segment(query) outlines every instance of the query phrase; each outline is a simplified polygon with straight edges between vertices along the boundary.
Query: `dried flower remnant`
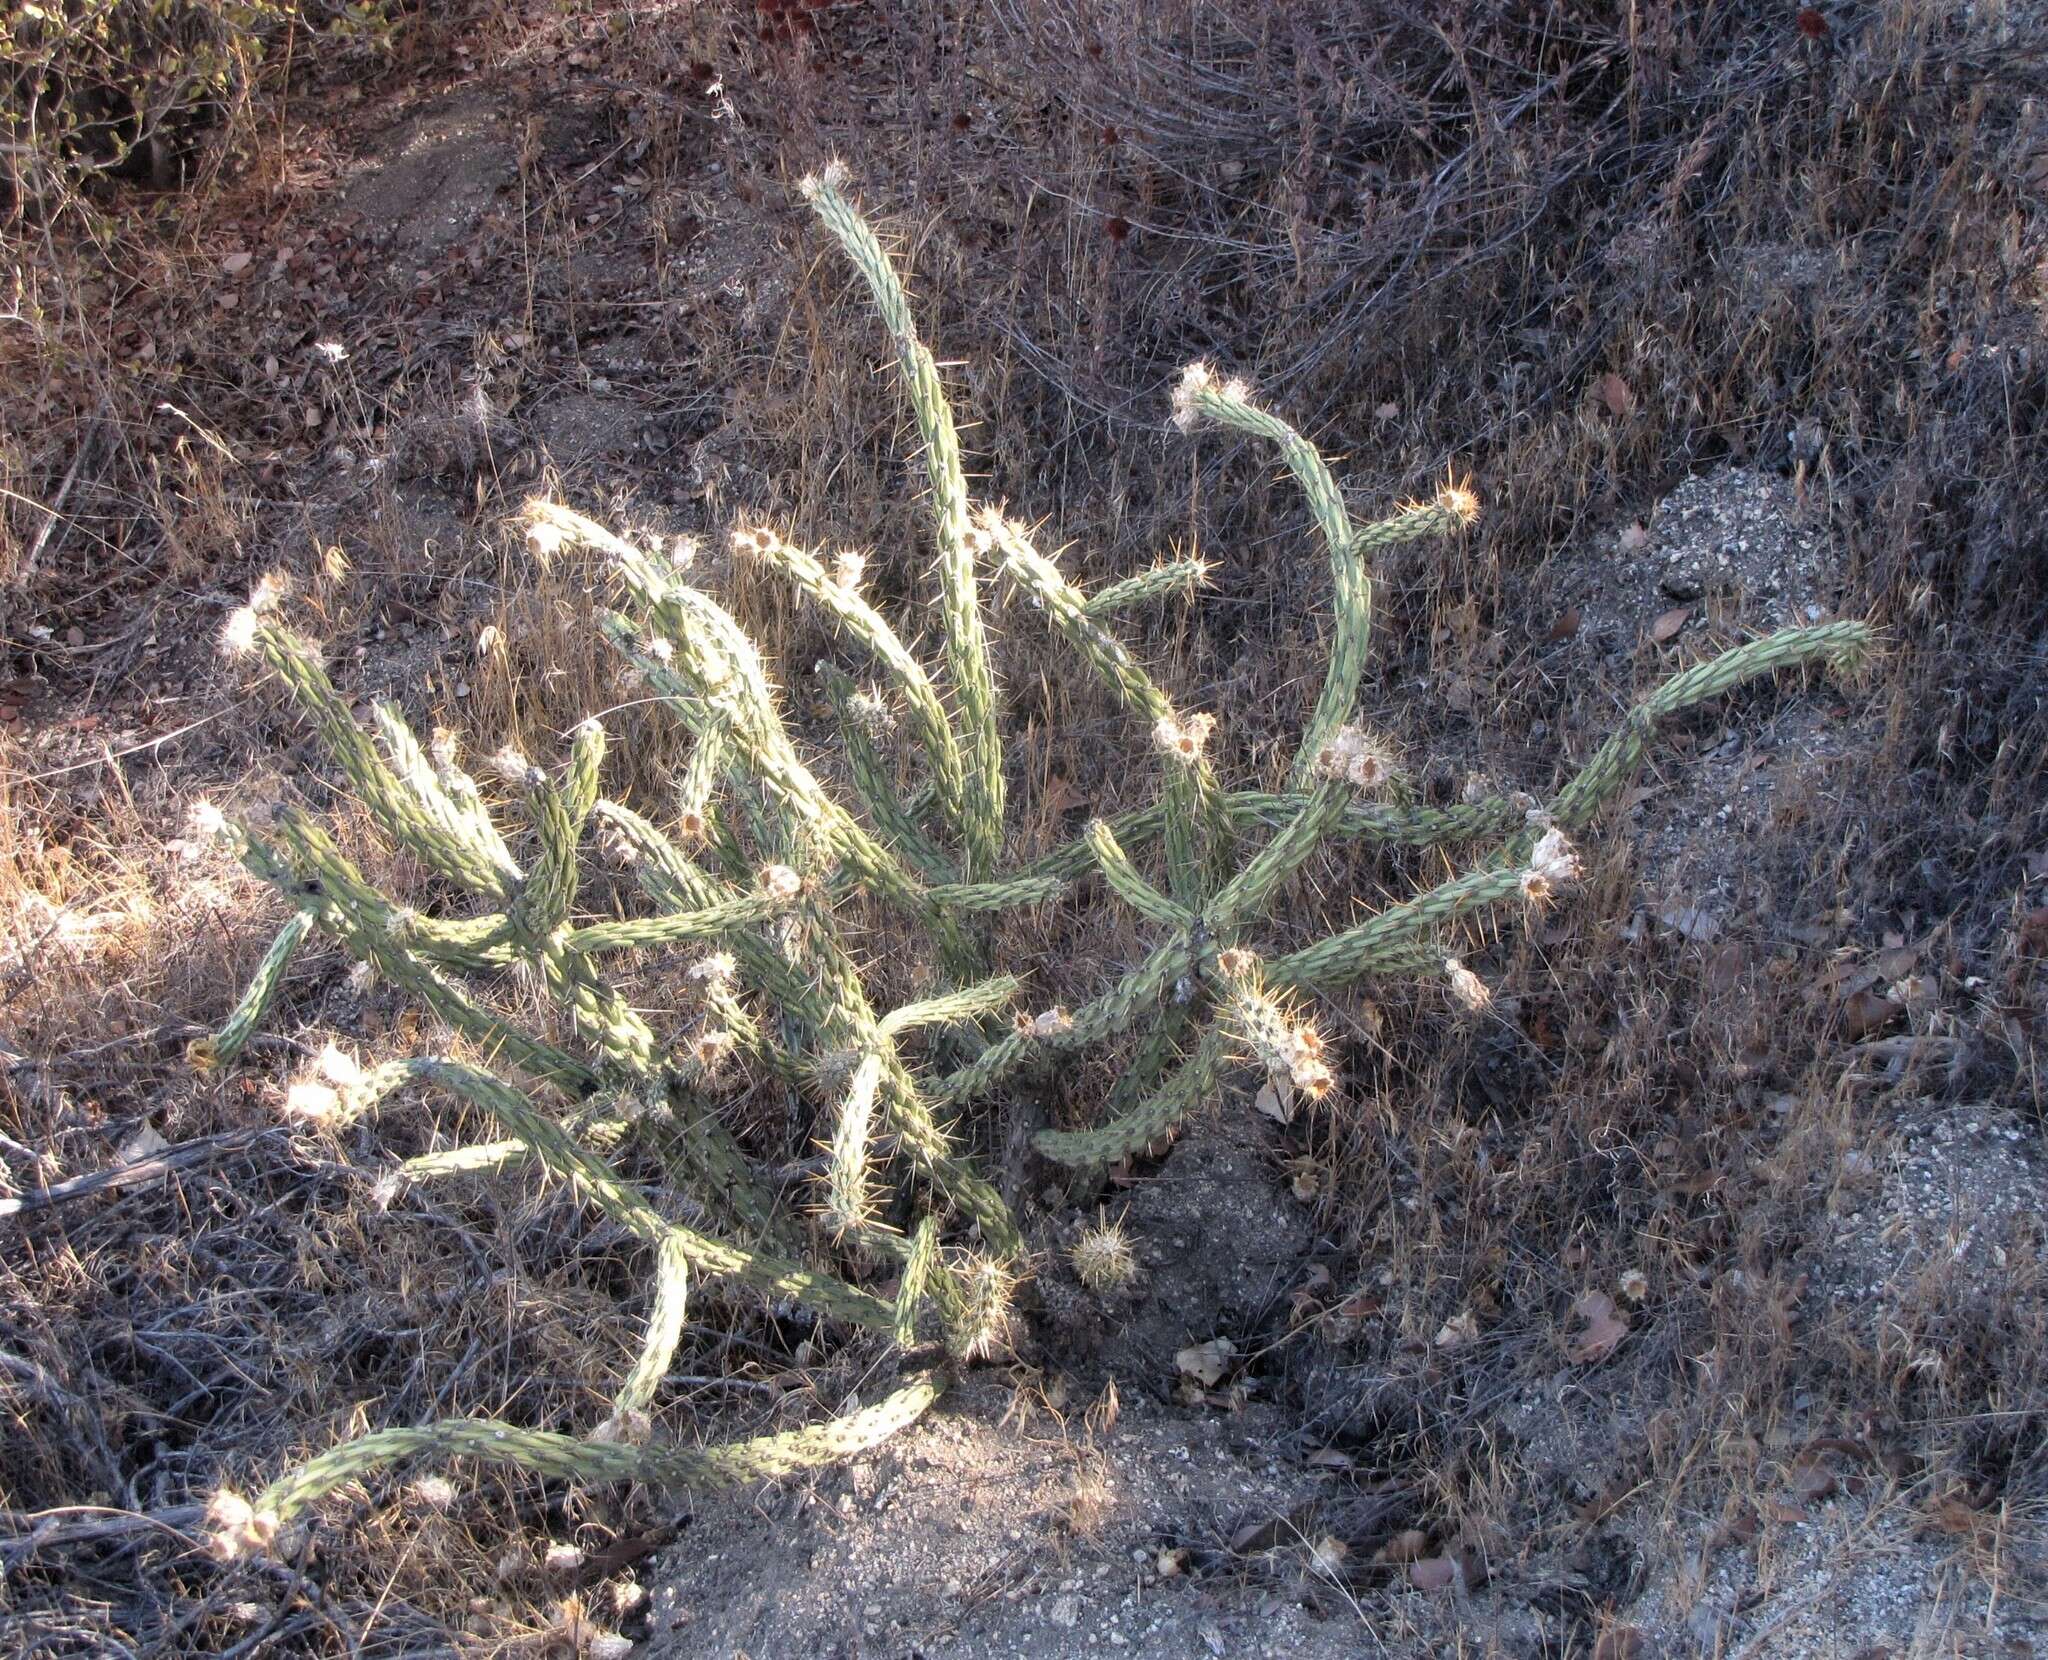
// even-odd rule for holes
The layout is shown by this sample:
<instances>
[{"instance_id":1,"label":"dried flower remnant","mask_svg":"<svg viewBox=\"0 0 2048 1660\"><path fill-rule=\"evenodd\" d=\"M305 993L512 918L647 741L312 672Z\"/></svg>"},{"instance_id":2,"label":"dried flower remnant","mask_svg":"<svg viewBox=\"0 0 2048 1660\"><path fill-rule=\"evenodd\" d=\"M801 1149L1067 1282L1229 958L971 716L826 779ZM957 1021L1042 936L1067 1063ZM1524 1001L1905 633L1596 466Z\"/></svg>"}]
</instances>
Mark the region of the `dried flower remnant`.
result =
<instances>
[{"instance_id":1,"label":"dried flower remnant","mask_svg":"<svg viewBox=\"0 0 2048 1660\"><path fill-rule=\"evenodd\" d=\"M1339 730L1317 755L1317 769L1324 778L1344 782L1362 793L1375 793L1385 788L1395 774L1391 754L1382 739L1358 726L1348 724Z\"/></svg>"},{"instance_id":2,"label":"dried flower remnant","mask_svg":"<svg viewBox=\"0 0 2048 1660\"><path fill-rule=\"evenodd\" d=\"M1563 887L1577 880L1582 874L1581 860L1562 830L1552 827L1544 832L1532 850L1529 862L1520 879L1520 891L1530 904L1539 908L1551 902Z\"/></svg>"},{"instance_id":3,"label":"dried flower remnant","mask_svg":"<svg viewBox=\"0 0 2048 1660\"><path fill-rule=\"evenodd\" d=\"M1055 1005L1035 1015L1019 1014L1016 1019L1016 1029L1022 1036L1042 1040L1069 1035L1074 1030L1074 1022L1070 1012L1064 1006Z\"/></svg>"},{"instance_id":4,"label":"dried flower remnant","mask_svg":"<svg viewBox=\"0 0 2048 1660\"><path fill-rule=\"evenodd\" d=\"M1473 1013L1483 1012L1492 1004L1492 993L1485 983L1456 956L1445 958L1444 967L1453 996L1463 1009Z\"/></svg>"},{"instance_id":5,"label":"dried flower remnant","mask_svg":"<svg viewBox=\"0 0 2048 1660\"><path fill-rule=\"evenodd\" d=\"M1204 712L1182 717L1170 714L1159 718L1153 729L1154 744L1159 751L1184 765L1193 765L1202 759L1215 725L1214 717Z\"/></svg>"}]
</instances>

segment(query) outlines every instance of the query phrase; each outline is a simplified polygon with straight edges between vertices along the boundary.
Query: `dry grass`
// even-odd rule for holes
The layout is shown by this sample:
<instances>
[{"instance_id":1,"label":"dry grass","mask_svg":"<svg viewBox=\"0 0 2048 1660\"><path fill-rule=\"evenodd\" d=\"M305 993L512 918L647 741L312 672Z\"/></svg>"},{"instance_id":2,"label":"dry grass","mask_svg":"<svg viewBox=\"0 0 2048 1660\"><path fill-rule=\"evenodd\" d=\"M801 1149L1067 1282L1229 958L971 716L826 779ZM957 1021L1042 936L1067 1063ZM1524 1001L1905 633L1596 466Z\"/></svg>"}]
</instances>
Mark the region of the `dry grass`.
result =
<instances>
[{"instance_id":1,"label":"dry grass","mask_svg":"<svg viewBox=\"0 0 2048 1660\"><path fill-rule=\"evenodd\" d=\"M937 28L836 11L796 50L703 9L653 43L593 12L477 18L482 92L515 132L505 210L450 254L417 254L334 212L319 174L362 140L347 120L173 205L116 195L98 220L11 227L22 287L0 365L37 400L0 435L7 543L0 826L0 1149L11 1188L32 1194L125 1162L143 1127L204 1155L146 1183L88 1191L9 1220L0 1315L2 1614L53 1652L417 1652L458 1627L510 1651L563 1641L563 1604L618 1566L552 1579L517 1556L567 1537L628 1555L650 1526L634 1500L468 1477L445 1512L400 1488L337 1515L312 1569L230 1579L190 1552L204 1494L365 1424L470 1408L571 1425L626 1362L617 1315L644 1266L560 1197L523 1181L370 1205L380 1160L465 1138L457 1118L398 1115L380 1143L286 1134L273 1113L286 1063L316 1029L398 1045L405 1014L322 954L301 960L274 1035L226 1079L193 1078L181 1046L225 1007L275 921L243 881L183 855L181 815L195 796L305 778L300 729L269 693L229 687L204 642L257 567L284 562L352 687L493 749L508 736L543 754L577 717L630 700L582 620L590 573L527 562L502 519L548 467L535 417L565 392L626 408L636 438L569 470L580 504L661 533L763 515L810 541L867 546L885 598L917 590L926 557L900 459L907 425L861 304L787 204L786 180L836 150L891 215L991 494L1040 515L1090 579L1193 548L1220 562L1213 595L1152 625L1161 675L1224 714L1232 769L1263 778L1312 697L1318 582L1299 509L1257 452L1163 436L1164 382L1201 352L1255 376L1374 501L1470 470L1489 511L1473 537L1384 571L1375 707L1432 793L1475 769L1540 790L1697 634L1605 657L1547 637L1563 582L1688 470L1729 460L1789 470L1798 428L1820 435L1800 480L1851 609L1884 621L1892 649L1859 694L1766 687L1687 723L1650 799L1618 822L1583 897L1525 943L1471 942L1500 1003L1475 1022L1432 993L1389 993L1333 1011L1352 1058L1340 1106L1273 1138L1273 1182L1311 1175L1330 1289L1272 1311L1248 1382L1298 1414L1301 1441L1418 1488L1432 1541L1477 1543L1498 1562L1576 1548L1624 1493L1637 1539L1678 1545L1782 1504L1801 1440L1860 1427L1888 1498L1983 1577L2011 1576L2048 1499L2044 1259L2014 1246L1996 1283L1899 1286L1876 1324L1813 1279L1889 1144L1924 1120L1994 1110L2038 1145L2043 721L2041 195L2024 156L2044 67L2039 26L2018 15L1967 29L1929 5L1837 19L1813 42L1777 7L1461 7L1455 15L1227 0L1010 1ZM1098 691L1062 673L1022 611L1005 616L1000 660L1027 765L1012 783L1021 840L1052 842L1079 811L1128 805L1130 750ZM836 1392L859 1362L737 1313L691 1332L669 1415L754 1428ZM1572 1489L1519 1398L1565 1366L1573 1299L1636 1275L1630 1339L1597 1380L1625 1453ZM1076 1002L1134 948L1120 925L1050 909L1003 940L1053 999ZM1642 923L1644 850L1737 896L1730 935L1706 946ZM1928 997L1860 1046L1825 975L1910 946ZM1308 873L1298 925L1413 889L1427 862L1343 856ZM792 685L832 641L786 595L735 571L730 593ZM266 236L307 249L310 288L222 308L221 253ZM1737 847L1715 828L1724 739L1764 732L1773 792ZM629 709L614 719L623 796L657 802L677 754L663 723ZM452 40L419 32L373 102L429 106ZM1822 759L1792 763L1815 701L1843 725ZM1088 1070L1043 1106L1084 1113L1108 1073ZM312 336L352 342L337 370L304 361ZM1436 1341L1464 1313L1481 1333L1470 1351ZM1603 1602L1558 1615L1589 1643ZM1065 1363L1053 1318L1036 1358Z\"/></svg>"}]
</instances>

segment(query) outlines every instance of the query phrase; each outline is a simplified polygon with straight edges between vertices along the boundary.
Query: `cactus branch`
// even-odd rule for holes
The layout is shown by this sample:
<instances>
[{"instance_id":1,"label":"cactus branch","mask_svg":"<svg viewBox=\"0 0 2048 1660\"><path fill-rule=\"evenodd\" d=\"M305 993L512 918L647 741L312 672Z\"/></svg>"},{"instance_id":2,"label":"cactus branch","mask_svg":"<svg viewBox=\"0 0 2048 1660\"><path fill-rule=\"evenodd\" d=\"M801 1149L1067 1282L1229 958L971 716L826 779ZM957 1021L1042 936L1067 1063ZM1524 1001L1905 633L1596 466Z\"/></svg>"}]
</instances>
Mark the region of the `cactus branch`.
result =
<instances>
[{"instance_id":1,"label":"cactus branch","mask_svg":"<svg viewBox=\"0 0 2048 1660\"><path fill-rule=\"evenodd\" d=\"M803 182L803 193L864 280L893 343L918 426L934 516L947 664L965 737L962 745L969 767L961 830L967 851L966 870L971 879L992 872L1001 851L1004 788L993 676L988 659L962 457L953 419L933 357L917 337L907 298L892 264L876 236L845 195L845 172L835 164Z\"/></svg>"},{"instance_id":2,"label":"cactus branch","mask_svg":"<svg viewBox=\"0 0 2048 1660\"><path fill-rule=\"evenodd\" d=\"M293 959L314 924L313 912L302 909L294 912L270 944L236 1007L216 1032L191 1044L188 1056L201 1069L224 1065L238 1055L274 1003Z\"/></svg>"},{"instance_id":3,"label":"cactus branch","mask_svg":"<svg viewBox=\"0 0 2048 1660\"><path fill-rule=\"evenodd\" d=\"M217 1510L244 1512L215 1542L216 1553L231 1557L267 1543L280 1530L297 1523L318 1500L346 1484L409 1457L470 1457L517 1466L544 1477L588 1483L641 1481L665 1487L708 1492L756 1480L779 1479L801 1470L851 1460L895 1435L922 1416L945 1387L944 1374L934 1371L916 1375L880 1402L830 1422L783 1433L702 1448L656 1448L585 1440L485 1419L451 1419L427 1426L376 1431L345 1443L295 1469L243 1506L217 1505Z\"/></svg>"}]
</instances>

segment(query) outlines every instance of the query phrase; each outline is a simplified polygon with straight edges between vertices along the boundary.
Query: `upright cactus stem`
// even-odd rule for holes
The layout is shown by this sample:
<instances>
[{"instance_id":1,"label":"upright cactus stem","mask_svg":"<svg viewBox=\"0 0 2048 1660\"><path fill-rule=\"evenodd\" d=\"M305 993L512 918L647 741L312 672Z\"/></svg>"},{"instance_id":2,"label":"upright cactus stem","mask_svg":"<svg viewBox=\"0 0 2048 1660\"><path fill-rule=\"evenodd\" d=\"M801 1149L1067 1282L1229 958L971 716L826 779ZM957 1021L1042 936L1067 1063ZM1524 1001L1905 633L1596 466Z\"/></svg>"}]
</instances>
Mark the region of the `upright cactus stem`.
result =
<instances>
[{"instance_id":1,"label":"upright cactus stem","mask_svg":"<svg viewBox=\"0 0 2048 1660\"><path fill-rule=\"evenodd\" d=\"M758 526L732 532L732 548L825 611L871 684L828 662L817 673L844 735L836 758L785 707L777 677L737 617L697 582L688 547L641 546L559 503L530 504L526 532L538 554L585 548L603 565L617 605L591 620L694 743L662 805L640 811L603 796L607 735L594 719L575 728L562 755L501 752L494 808L443 737L424 745L398 709L380 705L364 730L311 644L282 621L283 585L268 580L229 624L225 643L281 679L378 830L433 877L421 911L393 900L303 811L194 815L281 899L288 915L243 998L192 1059L230 1062L279 1003L292 958L316 934L341 946L452 1031L473 1061L426 1054L360 1068L332 1048L284 1093L293 1120L332 1131L365 1116L401 1088L457 1097L493 1121L492 1138L407 1159L377 1185L388 1200L412 1183L491 1180L521 1168L559 1182L624 1236L641 1278L636 1355L602 1419L580 1438L473 1419L374 1430L289 1472L253 1501L219 1496L215 1540L223 1554L264 1548L339 1485L409 1456L494 1458L562 1479L718 1486L858 1453L922 1413L943 1382L928 1370L841 1420L695 1452L664 1444L676 1406L665 1385L695 1295L799 1313L903 1350L937 1338L962 1362L1003 1348L1027 1230L983 1165L1018 1091L1096 1047L1117 1078L1086 1122L1039 1131L1029 1143L1044 1160L1088 1172L1158 1146L1216 1100L1234 1067L1292 1108L1340 1096L1342 1068L1314 1012L1317 998L1368 977L1424 979L1476 1017L1489 998L1457 935L1481 911L1509 923L1559 901L1581 870L1576 846L1643 759L1662 720L1761 675L1816 666L1851 671L1873 639L1858 621L1782 630L1680 671L1643 699L1545 807L1519 792L1420 806L1401 791L1393 746L1359 717L1374 615L1370 556L1402 540L1455 532L1477 509L1459 488L1360 525L1317 447L1235 382L1190 369L1173 399L1178 424L1210 423L1272 443L1303 493L1329 561L1334 616L1323 683L1278 790L1256 788L1231 732L1144 664L1118 629L1132 607L1201 589L1207 564L1180 557L1086 594L1013 518L969 502L953 415L894 268L834 165L803 190L864 281L894 347L920 435L936 545L937 662L863 590L858 559L822 556ZM1019 598L1122 711L1131 763L1158 768L1149 805L1102 819L1035 861L1005 863L1005 734L988 647L985 576ZM1031 984L1032 961L995 962L1052 905L1119 905L1141 937L1123 969L1066 1008ZM1316 856L1342 843L1427 849L1444 879L1304 941L1291 898L1346 865ZM553 1009L506 995L513 968ZM624 876L590 881L600 852ZM886 1008L879 986L916 988Z\"/></svg>"},{"instance_id":2,"label":"upright cactus stem","mask_svg":"<svg viewBox=\"0 0 2048 1660\"><path fill-rule=\"evenodd\" d=\"M961 744L970 768L960 830L966 845L965 867L971 879L993 872L1001 851L1004 784L994 682L988 654L976 563L979 547L971 522L961 451L952 415L932 354L919 340L901 282L875 234L846 198L847 170L836 161L802 183L802 192L863 279L895 348L921 438L933 512L947 662L964 734Z\"/></svg>"}]
</instances>

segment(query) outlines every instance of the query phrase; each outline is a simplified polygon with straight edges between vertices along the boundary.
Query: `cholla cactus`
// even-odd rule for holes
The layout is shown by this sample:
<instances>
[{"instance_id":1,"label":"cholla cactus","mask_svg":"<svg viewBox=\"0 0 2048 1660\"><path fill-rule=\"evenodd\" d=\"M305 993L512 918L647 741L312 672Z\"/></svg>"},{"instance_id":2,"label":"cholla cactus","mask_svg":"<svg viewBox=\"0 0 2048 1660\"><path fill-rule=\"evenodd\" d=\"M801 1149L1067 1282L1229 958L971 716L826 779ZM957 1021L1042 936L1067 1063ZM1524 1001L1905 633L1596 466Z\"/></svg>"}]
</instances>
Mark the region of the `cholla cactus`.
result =
<instances>
[{"instance_id":1,"label":"cholla cactus","mask_svg":"<svg viewBox=\"0 0 2048 1660\"><path fill-rule=\"evenodd\" d=\"M315 820L291 809L207 821L292 909L242 1003L194 1058L215 1065L232 1058L274 1002L295 950L317 931L419 1002L505 1074L430 1056L362 1069L336 1051L289 1089L286 1110L308 1123L342 1127L409 1085L457 1094L496 1122L499 1139L407 1161L378 1190L538 1163L645 1248L650 1288L642 1348L603 1422L582 1439L471 1419L369 1433L290 1473L254 1500L216 1499L216 1540L226 1554L265 1549L332 1487L411 1454L486 1457L572 1478L717 1485L855 1453L915 1418L941 1388L942 1369L921 1369L881 1403L826 1425L704 1451L660 1445L657 1406L693 1290L765 1298L914 1349L932 1327L957 1360L1002 1349L1025 1242L1010 1206L963 1145L961 1127L1037 1070L1084 1046L1118 1045L1127 1058L1098 1125L1034 1138L1047 1160L1100 1167L1168 1136L1242 1058L1293 1099L1334 1097L1341 1069L1308 1004L1368 976L1444 974L1463 1005L1483 1008L1487 993L1444 938L1468 914L1551 903L1580 873L1572 843L1631 774L1661 718L1776 669L1851 662L1871 639L1855 621L1784 631L1682 672L1639 706L1549 806L1481 790L1446 810L1404 800L1389 746L1356 720L1373 619L1371 555L1401 541L1455 531L1477 512L1462 488L1360 524L1316 448L1237 383L1191 368L1172 399L1178 426L1214 425L1272 443L1304 492L1329 560L1335 608L1328 667L1280 792L1225 787L1227 735L1208 714L1179 709L1117 633L1122 612L1205 581L1200 560L1168 563L1087 596L1002 512L970 503L953 416L894 269L833 166L803 190L868 287L895 352L918 429L933 519L941 661L927 666L863 589L859 554L818 555L758 526L734 531L731 546L820 606L876 679L868 688L829 663L821 676L841 719L851 800L829 790L792 736L760 652L716 597L688 580L693 546L643 548L555 502L530 506L526 531L539 557L574 548L600 555L624 600L597 625L695 741L664 828L602 792L606 732L585 721L560 765L507 750L498 759L512 811L496 812L448 740L422 745L394 708L377 708L367 732L284 614L284 584L267 580L227 627L225 645L282 678L377 825L467 903L451 914L414 913L376 891ZM1000 575L1123 705L1161 772L1158 798L1032 863L1006 867L1004 728L986 642L986 584ZM1080 1006L1019 1010L1020 981L991 970L989 916L1084 892L1094 876L1153 936L1138 965ZM1441 849L1463 872L1329 936L1289 948L1270 938L1291 879L1320 847L1357 840ZM815 1191L791 1197L770 1175L795 1149L747 1144L726 1117L726 1103L764 1076L796 1093L820 1159ZM878 1011L851 924L859 897L927 940L940 988L918 1002ZM659 1023L626 999L607 965L626 953L691 950L686 1006ZM579 904L586 841L600 842L641 892L638 915L591 917ZM527 1029L492 997L493 980L515 967L548 990L572 1038ZM1136 1266L1122 1233L1104 1223L1074 1247L1075 1268L1098 1290L1127 1286ZM688 1223L650 1202L635 1170L690 1195ZM912 748L924 787L908 791L883 745ZM904 1039L939 1027L915 1054Z\"/></svg>"}]
</instances>

